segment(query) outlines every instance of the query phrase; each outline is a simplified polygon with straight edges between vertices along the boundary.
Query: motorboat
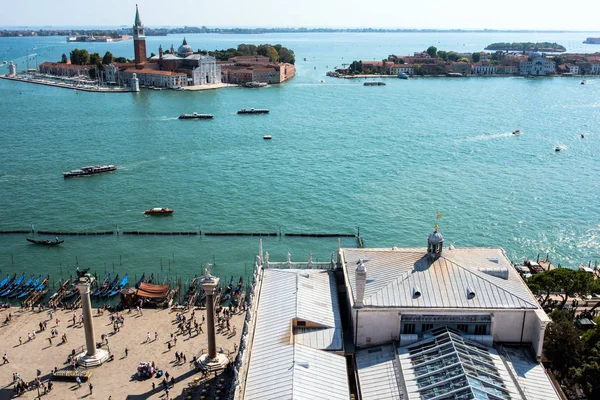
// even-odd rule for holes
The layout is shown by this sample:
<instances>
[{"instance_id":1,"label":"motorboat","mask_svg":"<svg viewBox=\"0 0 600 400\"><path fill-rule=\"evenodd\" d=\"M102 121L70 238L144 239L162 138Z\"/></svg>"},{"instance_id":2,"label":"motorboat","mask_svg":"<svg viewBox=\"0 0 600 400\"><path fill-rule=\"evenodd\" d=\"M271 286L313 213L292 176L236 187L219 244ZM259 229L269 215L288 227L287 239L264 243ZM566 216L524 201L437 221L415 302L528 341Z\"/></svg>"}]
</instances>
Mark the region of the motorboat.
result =
<instances>
[{"instance_id":1,"label":"motorboat","mask_svg":"<svg viewBox=\"0 0 600 400\"><path fill-rule=\"evenodd\" d=\"M386 84L386 83L378 81L379 82L366 82L365 81L364 86L385 86Z\"/></svg>"},{"instance_id":2,"label":"motorboat","mask_svg":"<svg viewBox=\"0 0 600 400\"><path fill-rule=\"evenodd\" d=\"M565 147L561 145L557 145L559 146L556 146L554 150L556 151L554 152L559 152L565 149Z\"/></svg>"},{"instance_id":3,"label":"motorboat","mask_svg":"<svg viewBox=\"0 0 600 400\"><path fill-rule=\"evenodd\" d=\"M152 215L159 215L172 214L174 210L169 208L153 208L145 210L145 214Z\"/></svg>"},{"instance_id":4,"label":"motorboat","mask_svg":"<svg viewBox=\"0 0 600 400\"><path fill-rule=\"evenodd\" d=\"M184 91L186 90L182 87L176 87L172 90L180 91Z\"/></svg>"},{"instance_id":5,"label":"motorboat","mask_svg":"<svg viewBox=\"0 0 600 400\"><path fill-rule=\"evenodd\" d=\"M242 108L236 113L239 114L265 114L269 113L269 110L267 109L257 109L253 108L245 109L247 108Z\"/></svg>"},{"instance_id":6,"label":"motorboat","mask_svg":"<svg viewBox=\"0 0 600 400\"><path fill-rule=\"evenodd\" d=\"M270 135L264 135L263 138L265 140L271 140L272 138L272 136Z\"/></svg>"},{"instance_id":7,"label":"motorboat","mask_svg":"<svg viewBox=\"0 0 600 400\"><path fill-rule=\"evenodd\" d=\"M407 79L409 78L407 74L403 73L399 73L401 74L398 74L398 78L401 79Z\"/></svg>"},{"instance_id":8,"label":"motorboat","mask_svg":"<svg viewBox=\"0 0 600 400\"><path fill-rule=\"evenodd\" d=\"M581 83L581 85L583 85L587 83L587 81L586 80L582 80Z\"/></svg>"},{"instance_id":9,"label":"motorboat","mask_svg":"<svg viewBox=\"0 0 600 400\"><path fill-rule=\"evenodd\" d=\"M182 114L177 118L182 119L212 119L214 115L210 114L200 114L196 112L195 112L191 114Z\"/></svg>"},{"instance_id":10,"label":"motorboat","mask_svg":"<svg viewBox=\"0 0 600 400\"><path fill-rule=\"evenodd\" d=\"M251 88L257 88L266 87L268 83L262 82L250 81L252 82L247 82L243 85L246 87Z\"/></svg>"},{"instance_id":11,"label":"motorboat","mask_svg":"<svg viewBox=\"0 0 600 400\"><path fill-rule=\"evenodd\" d=\"M107 172L111 172L117 170L117 166L108 164L110 165L107 165L88 166L62 173L65 178L70 177L80 176L84 176L102 173Z\"/></svg>"},{"instance_id":12,"label":"motorboat","mask_svg":"<svg viewBox=\"0 0 600 400\"><path fill-rule=\"evenodd\" d=\"M521 135L522 133L522 131L518 130L516 130L511 133L514 135Z\"/></svg>"}]
</instances>

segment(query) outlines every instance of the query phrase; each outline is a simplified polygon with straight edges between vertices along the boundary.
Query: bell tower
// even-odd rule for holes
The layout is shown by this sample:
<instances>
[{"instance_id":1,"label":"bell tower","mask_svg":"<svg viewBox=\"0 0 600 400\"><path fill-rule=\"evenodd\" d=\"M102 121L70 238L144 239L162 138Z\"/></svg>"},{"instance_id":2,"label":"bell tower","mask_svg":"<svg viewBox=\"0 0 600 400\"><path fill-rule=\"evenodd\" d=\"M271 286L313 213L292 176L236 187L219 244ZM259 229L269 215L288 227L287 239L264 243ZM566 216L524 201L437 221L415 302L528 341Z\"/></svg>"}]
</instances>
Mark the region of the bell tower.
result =
<instances>
[{"instance_id":1,"label":"bell tower","mask_svg":"<svg viewBox=\"0 0 600 400\"><path fill-rule=\"evenodd\" d=\"M145 63L147 58L146 55L146 41L144 29L140 18L137 3L136 6L136 11L135 20L133 28L134 52L136 65Z\"/></svg>"}]
</instances>

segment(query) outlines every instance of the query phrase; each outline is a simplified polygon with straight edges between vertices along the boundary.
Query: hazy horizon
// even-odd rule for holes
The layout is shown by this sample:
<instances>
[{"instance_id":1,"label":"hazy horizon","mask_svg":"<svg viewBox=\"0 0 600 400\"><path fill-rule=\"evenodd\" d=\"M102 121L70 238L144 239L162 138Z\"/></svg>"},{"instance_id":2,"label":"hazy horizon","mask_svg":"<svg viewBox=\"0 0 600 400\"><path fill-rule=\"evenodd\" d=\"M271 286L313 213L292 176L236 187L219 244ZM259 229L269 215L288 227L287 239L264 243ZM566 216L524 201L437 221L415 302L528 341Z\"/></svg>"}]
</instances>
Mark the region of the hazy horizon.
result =
<instances>
[{"instance_id":1,"label":"hazy horizon","mask_svg":"<svg viewBox=\"0 0 600 400\"><path fill-rule=\"evenodd\" d=\"M432 0L426 3L402 4L394 0L384 0L366 5L361 1L353 0L322 2L315 0L305 0L301 3L282 0L273 7L272 1L264 0L243 1L231 0L226 8L234 12L224 12L220 3L208 4L192 0L173 0L167 3L157 0L105 0L100 7L90 3L72 0L61 0L60 5L44 0L22 0L5 5L0 16L0 25L3 29L36 28L114 27L131 26L134 20L136 3L139 3L140 16L144 26L157 28L164 27L203 26L214 28L281 28L384 29L457 30L559 31L600 31L600 25L596 17L600 11L600 1L583 0L574 7L569 7L557 1L546 2L543 6L515 0L507 0L500 5L487 4L466 8L448 0Z\"/></svg>"}]
</instances>

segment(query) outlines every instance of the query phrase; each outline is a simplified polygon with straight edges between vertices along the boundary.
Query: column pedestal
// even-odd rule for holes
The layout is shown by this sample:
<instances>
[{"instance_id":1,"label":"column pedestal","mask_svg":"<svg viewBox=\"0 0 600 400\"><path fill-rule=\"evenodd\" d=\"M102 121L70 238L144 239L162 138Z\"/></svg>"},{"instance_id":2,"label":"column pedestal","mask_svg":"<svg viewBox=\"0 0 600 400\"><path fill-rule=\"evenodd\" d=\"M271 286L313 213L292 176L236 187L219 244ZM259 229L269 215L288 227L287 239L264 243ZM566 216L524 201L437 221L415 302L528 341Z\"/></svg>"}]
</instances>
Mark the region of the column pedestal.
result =
<instances>
[{"instance_id":1,"label":"column pedestal","mask_svg":"<svg viewBox=\"0 0 600 400\"><path fill-rule=\"evenodd\" d=\"M109 354L106 350L100 349L96 349L95 335L93 323L93 316L91 307L90 290L92 279L84 277L82 277L76 286L80 292L82 303L82 307L84 322L84 328L86 343L86 351L76 356L79 365L86 367L98 366L105 362L109 358Z\"/></svg>"}]
</instances>

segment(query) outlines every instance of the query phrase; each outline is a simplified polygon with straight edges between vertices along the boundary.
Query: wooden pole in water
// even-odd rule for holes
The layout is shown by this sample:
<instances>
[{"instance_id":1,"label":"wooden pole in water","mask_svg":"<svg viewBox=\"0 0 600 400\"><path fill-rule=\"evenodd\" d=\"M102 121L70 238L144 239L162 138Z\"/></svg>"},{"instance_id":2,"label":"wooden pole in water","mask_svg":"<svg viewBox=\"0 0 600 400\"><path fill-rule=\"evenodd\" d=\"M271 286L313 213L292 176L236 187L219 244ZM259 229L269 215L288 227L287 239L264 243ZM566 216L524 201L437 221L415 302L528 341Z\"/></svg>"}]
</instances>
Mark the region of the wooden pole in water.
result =
<instances>
[{"instance_id":1,"label":"wooden pole in water","mask_svg":"<svg viewBox=\"0 0 600 400\"><path fill-rule=\"evenodd\" d=\"M162 257L161 256L160 261L161 271L163 271Z\"/></svg>"},{"instance_id":2,"label":"wooden pole in water","mask_svg":"<svg viewBox=\"0 0 600 400\"><path fill-rule=\"evenodd\" d=\"M122 265L122 255L119 256L120 260L119 263L121 267Z\"/></svg>"},{"instance_id":3,"label":"wooden pole in water","mask_svg":"<svg viewBox=\"0 0 600 400\"><path fill-rule=\"evenodd\" d=\"M11 261L13 265L14 263L14 254L11 253Z\"/></svg>"}]
</instances>

